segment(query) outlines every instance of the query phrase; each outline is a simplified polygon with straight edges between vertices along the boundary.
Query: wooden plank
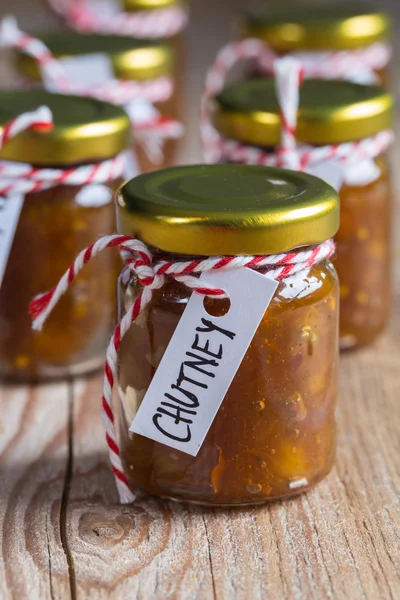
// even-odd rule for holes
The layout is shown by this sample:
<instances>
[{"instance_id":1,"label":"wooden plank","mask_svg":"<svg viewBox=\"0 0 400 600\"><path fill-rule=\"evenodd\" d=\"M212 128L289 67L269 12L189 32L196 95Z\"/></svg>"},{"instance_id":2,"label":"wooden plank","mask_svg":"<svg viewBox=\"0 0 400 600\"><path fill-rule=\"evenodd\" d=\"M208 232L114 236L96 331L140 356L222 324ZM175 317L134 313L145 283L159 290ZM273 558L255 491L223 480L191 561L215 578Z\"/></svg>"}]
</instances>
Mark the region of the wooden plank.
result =
<instances>
[{"instance_id":1,"label":"wooden plank","mask_svg":"<svg viewBox=\"0 0 400 600\"><path fill-rule=\"evenodd\" d=\"M0 388L0 537L1 549L0 572L0 596L2 600L14 599L25 600L70 599L68 564L61 537L62 515L62 501L68 462L68 419L69 389L66 383L34 388L10 387Z\"/></svg>"},{"instance_id":2,"label":"wooden plank","mask_svg":"<svg viewBox=\"0 0 400 600\"><path fill-rule=\"evenodd\" d=\"M77 382L74 393L74 466L67 515L66 534L75 574L76 598L107 598L111 592L113 599L139 598L159 600L170 598L182 600L199 598L236 599L343 599L394 600L400 596L400 454L399 419L400 373L398 362L400 346L399 298L396 317L389 332L373 348L342 356L338 416L339 437L337 464L332 474L313 491L290 501L273 503L262 507L232 510L191 507L144 497L134 506L118 506L112 478L108 465L99 413L101 379Z\"/></svg>"}]
</instances>

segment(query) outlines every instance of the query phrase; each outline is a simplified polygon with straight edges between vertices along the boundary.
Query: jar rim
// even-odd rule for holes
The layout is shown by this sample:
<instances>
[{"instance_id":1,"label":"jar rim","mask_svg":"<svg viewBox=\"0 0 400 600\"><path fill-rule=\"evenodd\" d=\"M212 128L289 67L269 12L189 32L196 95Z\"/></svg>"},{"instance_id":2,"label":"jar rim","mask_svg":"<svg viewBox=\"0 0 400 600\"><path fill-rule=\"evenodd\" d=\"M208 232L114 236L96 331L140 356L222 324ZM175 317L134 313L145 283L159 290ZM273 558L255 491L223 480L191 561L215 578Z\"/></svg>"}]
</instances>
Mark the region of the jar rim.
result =
<instances>
[{"instance_id":1,"label":"jar rim","mask_svg":"<svg viewBox=\"0 0 400 600\"><path fill-rule=\"evenodd\" d=\"M36 38L41 40L56 59L82 56L101 53L107 55L110 59L114 75L118 79L145 81L163 76L173 75L174 55L173 50L170 45L157 40L136 39L129 36L124 36L93 33L89 34L70 30L38 33ZM18 51L16 55L16 65L20 74L34 81L41 81L40 67L34 58L22 52Z\"/></svg>"},{"instance_id":2,"label":"jar rim","mask_svg":"<svg viewBox=\"0 0 400 600\"><path fill-rule=\"evenodd\" d=\"M274 7L268 6L246 11L244 15L244 32L246 37L253 37L261 39L268 43L273 49L282 52L305 50L311 51L336 50L349 50L366 47L376 42L388 42L390 38L391 22L389 15L382 11L370 9L362 4L352 3L329 4L296 2L295 4Z\"/></svg>"},{"instance_id":3,"label":"jar rim","mask_svg":"<svg viewBox=\"0 0 400 600\"><path fill-rule=\"evenodd\" d=\"M306 173L261 166L226 164L222 165L193 165L170 168L141 175L125 183L117 192L117 220L119 233L137 237L147 244L166 252L206 256L229 255L259 255L280 253L299 247L317 244L329 239L337 232L339 225L339 199L334 189L322 180Z\"/></svg>"},{"instance_id":4,"label":"jar rim","mask_svg":"<svg viewBox=\"0 0 400 600\"><path fill-rule=\"evenodd\" d=\"M125 10L129 12L145 10L155 10L183 4L182 0L123 0L124 11Z\"/></svg>"},{"instance_id":5,"label":"jar rim","mask_svg":"<svg viewBox=\"0 0 400 600\"><path fill-rule=\"evenodd\" d=\"M61 166L100 161L114 157L128 148L131 141L131 125L128 115L119 107L99 100L85 97L54 94L41 90L0 92L0 125L1 129L9 121L26 112L32 111L41 106L47 106L52 113L54 125L51 131L25 130L7 141L0 152L0 159L33 164L39 166Z\"/></svg>"},{"instance_id":6,"label":"jar rim","mask_svg":"<svg viewBox=\"0 0 400 600\"><path fill-rule=\"evenodd\" d=\"M392 127L394 99L390 92L379 86L363 85L341 80L312 80L306 79L301 86L296 135L299 142L317 145L342 143L366 138ZM248 144L264 147L274 147L280 143L282 125L280 108L273 78L259 78L228 86L216 97L216 109L213 115L213 122L217 130L225 137L235 139Z\"/></svg>"}]
</instances>

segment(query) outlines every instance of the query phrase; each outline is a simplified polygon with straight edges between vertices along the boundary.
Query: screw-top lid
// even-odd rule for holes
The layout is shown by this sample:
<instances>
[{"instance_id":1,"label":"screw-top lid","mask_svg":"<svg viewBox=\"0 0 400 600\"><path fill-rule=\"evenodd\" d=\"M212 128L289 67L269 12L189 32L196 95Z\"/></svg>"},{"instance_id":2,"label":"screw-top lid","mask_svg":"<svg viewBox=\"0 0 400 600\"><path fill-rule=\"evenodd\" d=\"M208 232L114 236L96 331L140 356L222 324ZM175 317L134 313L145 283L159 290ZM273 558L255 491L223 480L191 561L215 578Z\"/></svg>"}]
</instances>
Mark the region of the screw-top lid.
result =
<instances>
[{"instance_id":1,"label":"screw-top lid","mask_svg":"<svg viewBox=\"0 0 400 600\"><path fill-rule=\"evenodd\" d=\"M123 0L124 9L127 11L153 10L177 5L182 4L182 0Z\"/></svg>"},{"instance_id":2,"label":"screw-top lid","mask_svg":"<svg viewBox=\"0 0 400 600\"><path fill-rule=\"evenodd\" d=\"M362 85L345 81L323 80L305 80L300 90L300 100L297 123L296 137L301 142L317 145L339 143L366 138L392 126L392 113L394 101L392 95L381 87ZM217 107L213 118L215 127L226 137L238 140L248 144L269 147L279 145L282 127L280 109L276 93L274 78L261 78L229 86L217 97Z\"/></svg>"},{"instance_id":3,"label":"screw-top lid","mask_svg":"<svg viewBox=\"0 0 400 600\"><path fill-rule=\"evenodd\" d=\"M67 30L45 33L36 35L48 48L56 58L60 58L99 53L105 54L110 57L116 78L121 79L143 81L166 75L171 75L173 68L173 51L170 46L159 41L141 40L126 36L94 34L86 34ZM18 53L17 64L20 73L36 81L40 81L41 77L39 66L35 59L23 53Z\"/></svg>"},{"instance_id":4,"label":"screw-top lid","mask_svg":"<svg viewBox=\"0 0 400 600\"><path fill-rule=\"evenodd\" d=\"M137 237L146 243L167 252L194 255L269 254L282 252L298 247L322 242L331 237L337 232L339 224L339 204L337 192L325 182L313 176L300 172L257 166L227 164L223 165L201 165L177 167L140 175L121 186L117 198L118 229L121 233Z\"/></svg>"},{"instance_id":5,"label":"screw-top lid","mask_svg":"<svg viewBox=\"0 0 400 600\"><path fill-rule=\"evenodd\" d=\"M98 100L74 96L51 94L41 90L33 91L0 92L0 127L23 113L32 111L43 105L48 106L53 115L54 126L51 131L39 131L27 130L7 141L0 153L0 159L24 162L36 165L58 166L104 160L115 156L130 145L131 125L128 116L121 108Z\"/></svg>"},{"instance_id":6,"label":"screw-top lid","mask_svg":"<svg viewBox=\"0 0 400 600\"><path fill-rule=\"evenodd\" d=\"M273 48L278 51L283 52L298 50L343 50L364 47L379 41L387 41L390 35L390 19L388 15L378 10L370 9L364 5L351 2L338 4L330 2L324 4L320 2L295 2L274 7L265 2L265 6L245 13L245 34L249 37L256 37L264 40Z\"/></svg>"}]
</instances>

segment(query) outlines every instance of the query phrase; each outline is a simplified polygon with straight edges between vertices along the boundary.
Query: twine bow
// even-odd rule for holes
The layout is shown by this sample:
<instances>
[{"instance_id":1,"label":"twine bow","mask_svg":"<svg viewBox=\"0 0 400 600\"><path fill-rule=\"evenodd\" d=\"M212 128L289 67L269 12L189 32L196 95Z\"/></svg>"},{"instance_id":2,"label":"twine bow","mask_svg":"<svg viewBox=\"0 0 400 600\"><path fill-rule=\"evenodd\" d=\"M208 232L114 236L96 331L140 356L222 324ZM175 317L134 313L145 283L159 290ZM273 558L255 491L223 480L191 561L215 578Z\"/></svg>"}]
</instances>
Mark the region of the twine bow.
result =
<instances>
[{"instance_id":1,"label":"twine bow","mask_svg":"<svg viewBox=\"0 0 400 600\"><path fill-rule=\"evenodd\" d=\"M225 256L204 258L188 261L154 261L151 252L144 243L129 236L115 235L102 238L88 248L82 251L54 288L38 296L31 302L30 311L33 318L33 329L41 330L50 313L81 270L92 258L107 248L119 248L126 265L137 277L142 287L134 302L116 328L106 353L102 402L102 413L110 459L121 503L134 502L135 496L130 488L122 462L116 433L113 406L113 390L117 369L117 357L121 342L128 329L152 299L154 290L162 288L167 278L177 281L195 293L222 299L227 296L226 292L199 279L200 274L218 270L249 268L266 271L269 277L279 280L286 278L307 269L317 263L332 256L334 249L333 241L329 240L316 246L277 255L259 256Z\"/></svg>"},{"instance_id":2,"label":"twine bow","mask_svg":"<svg viewBox=\"0 0 400 600\"><path fill-rule=\"evenodd\" d=\"M169 77L164 76L143 82L112 79L89 86L73 83L67 78L64 67L60 61L55 58L43 42L26 34L20 30L14 17L8 15L0 23L0 46L20 50L33 58L41 68L45 82L52 91L64 94L70 94L96 98L125 107L138 100L146 100L149 106L148 119L138 118L129 110L136 138L141 142L150 160L155 164L161 164L163 159L163 143L168 139L179 139L183 134L183 125L176 120L162 116L152 103L164 102L171 98L174 88L173 80Z\"/></svg>"},{"instance_id":3,"label":"twine bow","mask_svg":"<svg viewBox=\"0 0 400 600\"><path fill-rule=\"evenodd\" d=\"M91 33L102 33L132 36L136 38L155 39L162 39L171 37L177 34L186 27L188 20L188 10L182 5L171 6L159 9L145 11L125 12L115 10L112 2L106 3L95 10L90 2L83 0L48 0L51 7L67 21L70 26L80 31Z\"/></svg>"},{"instance_id":4,"label":"twine bow","mask_svg":"<svg viewBox=\"0 0 400 600\"><path fill-rule=\"evenodd\" d=\"M359 163L367 158L374 158L386 150L394 142L394 133L389 130L382 131L374 136L352 142L314 147L298 144L296 138L297 119L301 85L305 78L313 76L313 68L306 68L298 59L288 56L277 60L261 40L245 40L241 42L229 45L220 51L207 74L201 106L201 133L204 155L207 162L214 163L224 160L241 163L289 168L294 170L311 171L317 165L336 158L342 163L351 165L356 168ZM270 70L274 73L277 96L280 108L282 126L280 146L273 151L247 145L240 142L222 137L212 124L211 116L214 98L224 89L227 76L236 63L255 57ZM326 79L330 78L326 72Z\"/></svg>"}]
</instances>

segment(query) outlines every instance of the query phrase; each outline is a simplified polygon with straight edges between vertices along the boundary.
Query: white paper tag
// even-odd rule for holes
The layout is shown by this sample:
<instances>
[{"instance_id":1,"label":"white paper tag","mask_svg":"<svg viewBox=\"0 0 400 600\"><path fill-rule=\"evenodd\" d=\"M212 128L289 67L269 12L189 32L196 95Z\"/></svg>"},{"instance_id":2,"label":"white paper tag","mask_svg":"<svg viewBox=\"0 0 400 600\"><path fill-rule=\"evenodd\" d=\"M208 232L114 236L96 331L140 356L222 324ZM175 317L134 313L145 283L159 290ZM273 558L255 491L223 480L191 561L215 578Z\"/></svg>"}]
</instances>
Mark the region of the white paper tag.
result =
<instances>
[{"instance_id":1,"label":"white paper tag","mask_svg":"<svg viewBox=\"0 0 400 600\"><path fill-rule=\"evenodd\" d=\"M341 162L337 159L332 159L311 166L306 169L307 173L315 176L325 181L329 184L338 192L341 188L343 184L345 176L344 168Z\"/></svg>"},{"instance_id":2,"label":"white paper tag","mask_svg":"<svg viewBox=\"0 0 400 600\"><path fill-rule=\"evenodd\" d=\"M127 152L124 173L124 177L127 179L132 179L140 174L139 164L134 150L133 148Z\"/></svg>"},{"instance_id":3,"label":"white paper tag","mask_svg":"<svg viewBox=\"0 0 400 600\"><path fill-rule=\"evenodd\" d=\"M102 184L90 184L85 186L76 194L75 199L77 204L84 207L99 207L103 206L112 202L113 198L113 194L112 190L108 187Z\"/></svg>"},{"instance_id":4,"label":"white paper tag","mask_svg":"<svg viewBox=\"0 0 400 600\"><path fill-rule=\"evenodd\" d=\"M278 282L249 269L244 269L203 274L201 280L223 289L229 294L231 305L228 313L220 317L210 316L204 308L204 296L194 293L191 297L130 428L131 431L191 455L196 456L265 312L278 286Z\"/></svg>"},{"instance_id":5,"label":"white paper tag","mask_svg":"<svg viewBox=\"0 0 400 600\"><path fill-rule=\"evenodd\" d=\"M72 86L87 88L91 86L100 84L115 79L114 71L111 59L108 55L101 53L92 53L90 54L59 58L58 61L63 67L65 77ZM54 91L54 85L47 75L46 70L42 69L41 73L43 82L45 87L48 91Z\"/></svg>"},{"instance_id":6,"label":"white paper tag","mask_svg":"<svg viewBox=\"0 0 400 600\"><path fill-rule=\"evenodd\" d=\"M109 17L114 16L119 13L123 11L123 6L122 1L118 0L84 0L84 4L87 9L94 13L103 17Z\"/></svg>"},{"instance_id":7,"label":"white paper tag","mask_svg":"<svg viewBox=\"0 0 400 600\"><path fill-rule=\"evenodd\" d=\"M124 106L125 110L133 123L139 125L151 121L159 116L159 112L151 102L143 98L136 98Z\"/></svg>"},{"instance_id":8,"label":"white paper tag","mask_svg":"<svg viewBox=\"0 0 400 600\"><path fill-rule=\"evenodd\" d=\"M381 170L372 158L367 158L355 163L346 164L344 168L344 180L347 185L352 186L365 186L379 179L381 174Z\"/></svg>"},{"instance_id":9,"label":"white paper tag","mask_svg":"<svg viewBox=\"0 0 400 600\"><path fill-rule=\"evenodd\" d=\"M329 183L338 193L344 184L351 186L365 186L375 181L380 177L381 171L380 169L372 158L368 158L355 162L343 163L337 159L331 159L319 164L313 165L306 169L308 173L320 178Z\"/></svg>"},{"instance_id":10,"label":"white paper tag","mask_svg":"<svg viewBox=\"0 0 400 600\"><path fill-rule=\"evenodd\" d=\"M17 195L5 198L0 197L0 288L1 286L13 240L21 211L23 206L24 196L20 195Z\"/></svg>"}]
</instances>

